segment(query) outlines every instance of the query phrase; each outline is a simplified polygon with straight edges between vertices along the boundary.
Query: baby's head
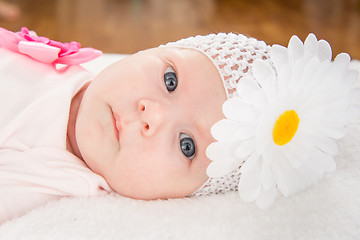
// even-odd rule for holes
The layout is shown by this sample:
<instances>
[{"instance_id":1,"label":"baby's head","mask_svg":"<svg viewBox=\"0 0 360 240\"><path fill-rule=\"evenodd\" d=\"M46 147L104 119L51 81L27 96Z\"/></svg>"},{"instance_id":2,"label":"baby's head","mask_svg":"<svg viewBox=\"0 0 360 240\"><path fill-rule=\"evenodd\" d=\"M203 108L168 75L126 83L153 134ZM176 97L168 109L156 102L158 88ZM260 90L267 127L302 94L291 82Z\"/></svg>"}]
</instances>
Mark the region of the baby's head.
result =
<instances>
[{"instance_id":1,"label":"baby's head","mask_svg":"<svg viewBox=\"0 0 360 240\"><path fill-rule=\"evenodd\" d=\"M173 198L204 195L234 190L238 191L242 199L249 202L255 201L260 208L268 207L280 193L286 196L305 189L318 181L324 174L335 170L334 157L338 151L336 140L344 136L348 122L360 118L358 102L359 91L352 91L358 73L348 69L350 58L348 54L339 54L333 62L330 45L324 40L319 41L311 33L303 44L297 36L291 37L288 48L277 45L270 47L263 42L237 34L213 34L213 35L193 37L153 49L140 52L112 65L98 75L85 92L79 111L76 124L76 138L81 155L92 170L103 176L115 191L125 196L140 199Z\"/></svg>"},{"instance_id":2,"label":"baby's head","mask_svg":"<svg viewBox=\"0 0 360 240\"><path fill-rule=\"evenodd\" d=\"M232 94L235 84L248 69L253 60L266 56L267 48L264 43L235 34L219 34L191 38L134 54L110 66L97 76L85 92L78 114L76 125L76 140L82 157L93 171L103 176L114 190L124 196L141 199L174 198L188 196L200 189L207 180L206 169L211 162L206 155L206 148L213 140L210 130L214 123L223 118L222 106L228 96Z\"/></svg>"}]
</instances>

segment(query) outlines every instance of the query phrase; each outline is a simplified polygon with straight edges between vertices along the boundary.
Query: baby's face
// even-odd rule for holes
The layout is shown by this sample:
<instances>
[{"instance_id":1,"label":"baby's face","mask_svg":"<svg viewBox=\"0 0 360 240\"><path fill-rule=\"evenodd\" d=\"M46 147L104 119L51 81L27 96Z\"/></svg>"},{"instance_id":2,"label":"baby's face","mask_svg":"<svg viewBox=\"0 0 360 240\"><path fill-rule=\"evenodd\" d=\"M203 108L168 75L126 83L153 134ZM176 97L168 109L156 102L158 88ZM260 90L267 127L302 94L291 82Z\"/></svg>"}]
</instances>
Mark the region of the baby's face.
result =
<instances>
[{"instance_id":1,"label":"baby's face","mask_svg":"<svg viewBox=\"0 0 360 240\"><path fill-rule=\"evenodd\" d=\"M114 190L122 195L138 199L174 198L188 196L200 187L207 180L206 169L210 162L205 153L206 148L213 140L210 131L211 126L223 117L221 109L226 97L219 74L214 65L201 53L195 50L163 47L147 50L128 57L110 66L97 76L87 89L81 103L76 122L76 140L83 159L94 172L103 176Z\"/></svg>"}]
</instances>

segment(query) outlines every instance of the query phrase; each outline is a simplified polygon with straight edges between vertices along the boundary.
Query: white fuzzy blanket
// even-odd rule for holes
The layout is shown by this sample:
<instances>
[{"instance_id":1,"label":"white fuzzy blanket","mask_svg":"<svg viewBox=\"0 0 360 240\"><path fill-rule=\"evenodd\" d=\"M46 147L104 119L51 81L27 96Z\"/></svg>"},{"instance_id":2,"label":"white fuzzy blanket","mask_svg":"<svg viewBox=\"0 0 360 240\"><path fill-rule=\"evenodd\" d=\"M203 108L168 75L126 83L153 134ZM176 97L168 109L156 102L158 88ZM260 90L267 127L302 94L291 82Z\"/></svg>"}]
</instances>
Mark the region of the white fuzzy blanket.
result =
<instances>
[{"instance_id":1,"label":"white fuzzy blanket","mask_svg":"<svg viewBox=\"0 0 360 240\"><path fill-rule=\"evenodd\" d=\"M310 189L288 198L279 198L269 210L260 210L253 204L243 203L236 193L207 197L170 200L144 201L134 200L115 195L85 199L63 199L34 210L28 214L5 224L0 227L0 239L245 239L249 240L258 239L307 239L318 239L335 240L360 239L360 125L351 125L349 129L349 135L340 142L341 153L336 157L337 163L337 169L334 173L326 175L324 180ZM96 72L119 57L115 55L107 55L96 62L85 66ZM360 62L354 62L353 67L360 69Z\"/></svg>"}]
</instances>

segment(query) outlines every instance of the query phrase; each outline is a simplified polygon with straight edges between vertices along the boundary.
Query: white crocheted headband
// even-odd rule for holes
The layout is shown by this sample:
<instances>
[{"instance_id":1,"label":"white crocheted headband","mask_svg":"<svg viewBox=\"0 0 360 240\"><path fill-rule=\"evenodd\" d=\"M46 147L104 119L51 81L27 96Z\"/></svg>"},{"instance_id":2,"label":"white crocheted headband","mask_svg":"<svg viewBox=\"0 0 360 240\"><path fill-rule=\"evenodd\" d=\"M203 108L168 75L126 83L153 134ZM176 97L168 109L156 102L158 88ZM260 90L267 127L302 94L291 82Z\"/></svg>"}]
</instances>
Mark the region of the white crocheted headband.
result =
<instances>
[{"instance_id":1,"label":"white crocheted headband","mask_svg":"<svg viewBox=\"0 0 360 240\"><path fill-rule=\"evenodd\" d=\"M197 196L221 193L228 191L238 191L243 200L249 202L255 201L260 208L268 208L279 194L287 196L304 189L320 180L325 172L335 171L334 157L338 151L336 140L344 136L346 131L345 126L354 119L359 119L360 113L359 101L360 97L359 91L353 87L357 78L357 72L348 69L350 58L348 54L339 54L333 62L330 45L324 40L319 41L311 33L303 44L297 36L291 37L288 48L277 45L271 47L261 41L241 35L220 33L187 38L165 45L172 47L188 48L200 51L210 59L219 71L228 99L223 106L223 112L226 118L214 124L211 132L216 141L208 146L206 154L212 161L207 170L208 181L191 196Z\"/></svg>"}]
</instances>

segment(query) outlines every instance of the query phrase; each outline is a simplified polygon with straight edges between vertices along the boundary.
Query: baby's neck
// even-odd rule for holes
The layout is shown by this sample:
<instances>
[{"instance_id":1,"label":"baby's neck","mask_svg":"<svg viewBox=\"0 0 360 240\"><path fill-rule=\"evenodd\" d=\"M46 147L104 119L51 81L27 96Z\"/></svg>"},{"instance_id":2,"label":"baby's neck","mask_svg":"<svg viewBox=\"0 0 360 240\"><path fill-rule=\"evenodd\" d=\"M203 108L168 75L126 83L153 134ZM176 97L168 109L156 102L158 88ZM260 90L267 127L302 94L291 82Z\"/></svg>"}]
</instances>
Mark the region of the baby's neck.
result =
<instances>
[{"instance_id":1,"label":"baby's neck","mask_svg":"<svg viewBox=\"0 0 360 240\"><path fill-rule=\"evenodd\" d=\"M77 116L80 105L85 92L90 83L88 83L82 87L72 99L70 107L68 124L67 129L67 134L66 147L68 151L72 153L79 158L83 160L81 154L77 145L75 133L75 129Z\"/></svg>"}]
</instances>

